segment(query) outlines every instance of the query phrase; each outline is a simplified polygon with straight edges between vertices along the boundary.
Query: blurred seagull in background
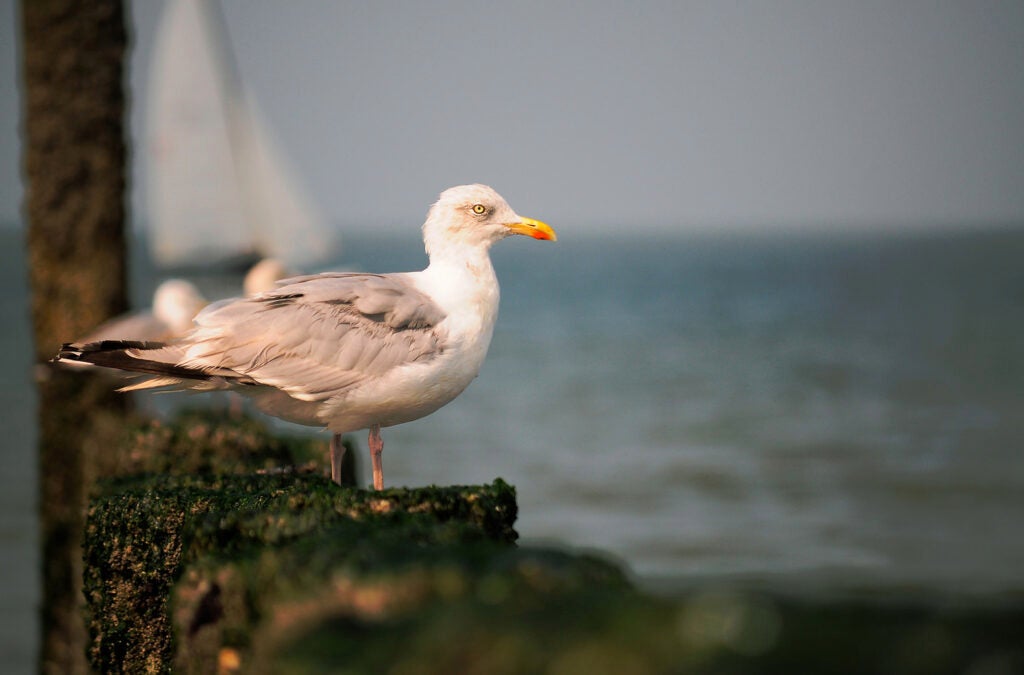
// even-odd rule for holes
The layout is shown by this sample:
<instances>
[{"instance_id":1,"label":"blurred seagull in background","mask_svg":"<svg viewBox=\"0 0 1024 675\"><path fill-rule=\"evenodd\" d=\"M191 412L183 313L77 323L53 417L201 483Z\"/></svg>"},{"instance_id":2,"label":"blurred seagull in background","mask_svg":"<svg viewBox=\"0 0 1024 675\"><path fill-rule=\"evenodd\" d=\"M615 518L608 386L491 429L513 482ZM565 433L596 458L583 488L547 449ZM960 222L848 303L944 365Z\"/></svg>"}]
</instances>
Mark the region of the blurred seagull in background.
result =
<instances>
[{"instance_id":1,"label":"blurred seagull in background","mask_svg":"<svg viewBox=\"0 0 1024 675\"><path fill-rule=\"evenodd\" d=\"M163 281L155 290L151 309L127 313L104 322L76 342L82 344L110 340L153 341L166 342L183 336L195 327L194 318L209 302L192 282L178 277ZM276 287L278 281L293 274L279 259L265 258L254 265L245 276L243 282L243 293L248 296L271 290Z\"/></svg>"},{"instance_id":2,"label":"blurred seagull in background","mask_svg":"<svg viewBox=\"0 0 1024 675\"><path fill-rule=\"evenodd\" d=\"M151 309L125 314L114 318L100 325L79 341L81 343L99 342L105 340L166 341L183 336L194 327L193 319L209 302L194 284L184 279L174 278L162 282L155 290Z\"/></svg>"},{"instance_id":3,"label":"blurred seagull in background","mask_svg":"<svg viewBox=\"0 0 1024 675\"><path fill-rule=\"evenodd\" d=\"M264 258L254 265L247 273L243 281L243 294L249 296L272 290L276 287L279 281L295 275L282 261L275 258Z\"/></svg>"}]
</instances>

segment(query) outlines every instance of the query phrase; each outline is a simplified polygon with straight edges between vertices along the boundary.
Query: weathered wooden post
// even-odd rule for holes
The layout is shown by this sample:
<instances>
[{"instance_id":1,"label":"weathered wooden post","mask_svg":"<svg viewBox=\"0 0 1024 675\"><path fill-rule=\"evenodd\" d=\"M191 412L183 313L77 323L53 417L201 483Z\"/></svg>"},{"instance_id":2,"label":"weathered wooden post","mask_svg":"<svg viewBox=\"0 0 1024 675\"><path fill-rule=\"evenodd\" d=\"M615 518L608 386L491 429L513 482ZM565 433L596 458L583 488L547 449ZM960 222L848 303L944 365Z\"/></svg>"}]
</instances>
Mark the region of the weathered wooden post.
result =
<instances>
[{"instance_id":1,"label":"weathered wooden post","mask_svg":"<svg viewBox=\"0 0 1024 675\"><path fill-rule=\"evenodd\" d=\"M33 0L22 2L24 172L32 314L36 358L41 363L52 357L62 341L70 340L126 308L125 184L126 174L124 67L127 38L122 0ZM53 371L38 379L41 536L43 568L42 650L39 669L49 673L87 673L81 587L81 536L86 483L90 475L89 458L99 454L97 421L124 412L126 400L110 391L110 386L80 375Z\"/></svg>"}]
</instances>

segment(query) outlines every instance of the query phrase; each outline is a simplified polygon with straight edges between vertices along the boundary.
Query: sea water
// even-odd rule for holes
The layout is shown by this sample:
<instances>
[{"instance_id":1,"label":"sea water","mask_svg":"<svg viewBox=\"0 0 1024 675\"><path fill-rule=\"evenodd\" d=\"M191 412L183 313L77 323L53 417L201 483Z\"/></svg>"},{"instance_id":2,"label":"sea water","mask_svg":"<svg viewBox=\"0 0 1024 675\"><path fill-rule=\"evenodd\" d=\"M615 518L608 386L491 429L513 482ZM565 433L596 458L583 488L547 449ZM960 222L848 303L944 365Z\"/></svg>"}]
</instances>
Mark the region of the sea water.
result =
<instances>
[{"instance_id":1,"label":"sea water","mask_svg":"<svg viewBox=\"0 0 1024 675\"><path fill-rule=\"evenodd\" d=\"M550 542L604 552L624 562L640 579L673 583L720 582L797 587L809 592L914 589L936 594L997 595L1024 590L1024 228L891 234L579 235L564 231L555 245L518 238L496 244L493 255L502 289L501 309L488 359L479 377L459 399L428 418L384 431L384 462L388 485L479 483L501 477L517 487L523 541ZM4 573L0 611L4 626L31 627L39 579L35 511L34 401L21 233L0 230L0 305L7 325L0 335L0 399L5 431L0 498L0 540ZM426 261L416 233L391 236L349 235L339 266L377 272L419 269ZM145 302L160 276L138 261L133 270L135 300ZM209 294L231 292L238 282L210 277L199 281Z\"/></svg>"}]
</instances>

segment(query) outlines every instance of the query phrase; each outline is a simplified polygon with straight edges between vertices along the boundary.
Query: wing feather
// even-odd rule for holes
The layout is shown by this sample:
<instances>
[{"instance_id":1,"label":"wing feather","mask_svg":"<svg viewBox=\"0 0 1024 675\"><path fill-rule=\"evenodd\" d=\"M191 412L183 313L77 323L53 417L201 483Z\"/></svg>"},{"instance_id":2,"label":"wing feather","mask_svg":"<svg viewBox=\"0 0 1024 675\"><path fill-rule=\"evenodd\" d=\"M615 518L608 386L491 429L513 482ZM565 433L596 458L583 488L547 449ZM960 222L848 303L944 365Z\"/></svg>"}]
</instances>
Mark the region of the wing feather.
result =
<instances>
[{"instance_id":1,"label":"wing feather","mask_svg":"<svg viewBox=\"0 0 1024 675\"><path fill-rule=\"evenodd\" d=\"M181 365L202 370L231 371L248 380L278 388L301 400L323 400L336 396L369 379L380 377L395 367L435 357L443 349L438 327L445 314L430 298L413 286L407 275L330 274L297 278L261 295L212 306L196 317L197 329L184 343L185 355Z\"/></svg>"}]
</instances>

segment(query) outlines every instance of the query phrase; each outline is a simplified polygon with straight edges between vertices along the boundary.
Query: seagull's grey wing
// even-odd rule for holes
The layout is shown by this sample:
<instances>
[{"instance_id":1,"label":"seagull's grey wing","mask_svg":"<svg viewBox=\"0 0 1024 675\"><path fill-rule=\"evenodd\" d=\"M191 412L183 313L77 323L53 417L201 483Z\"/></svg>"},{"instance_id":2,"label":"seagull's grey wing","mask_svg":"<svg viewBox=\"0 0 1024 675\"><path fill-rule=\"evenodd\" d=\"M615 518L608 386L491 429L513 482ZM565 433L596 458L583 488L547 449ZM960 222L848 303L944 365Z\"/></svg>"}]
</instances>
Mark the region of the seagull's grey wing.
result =
<instances>
[{"instance_id":1,"label":"seagull's grey wing","mask_svg":"<svg viewBox=\"0 0 1024 675\"><path fill-rule=\"evenodd\" d=\"M334 397L367 380L378 377L399 366L433 358L443 350L442 336L436 331L445 314L429 297L415 288L407 275L330 274L299 278L272 291L254 297L215 304L196 317L198 328L189 339L183 364L190 367L228 369L252 381L278 388L301 400L318 401Z\"/></svg>"}]
</instances>

